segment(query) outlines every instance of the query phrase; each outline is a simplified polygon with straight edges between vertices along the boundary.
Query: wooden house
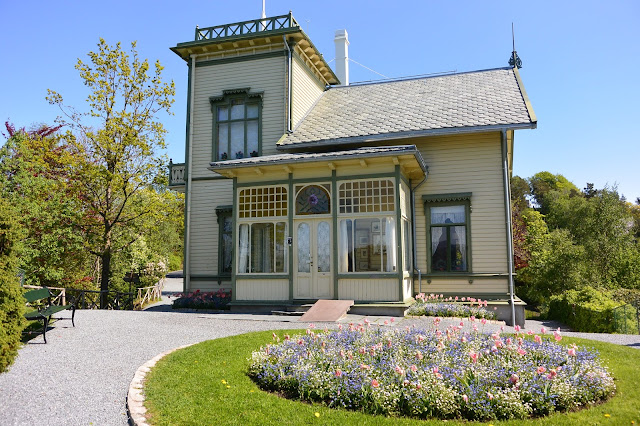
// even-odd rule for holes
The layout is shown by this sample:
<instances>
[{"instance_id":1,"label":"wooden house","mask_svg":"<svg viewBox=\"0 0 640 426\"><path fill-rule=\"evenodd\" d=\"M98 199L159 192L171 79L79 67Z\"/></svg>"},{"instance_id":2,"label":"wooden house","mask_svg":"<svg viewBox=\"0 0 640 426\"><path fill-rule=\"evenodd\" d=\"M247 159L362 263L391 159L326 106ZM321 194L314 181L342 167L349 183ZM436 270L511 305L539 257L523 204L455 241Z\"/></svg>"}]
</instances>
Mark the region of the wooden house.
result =
<instances>
[{"instance_id":1,"label":"wooden house","mask_svg":"<svg viewBox=\"0 0 640 426\"><path fill-rule=\"evenodd\" d=\"M291 14L207 28L196 28L195 39L172 48L188 65L188 102L185 164L170 164L170 187L186 192L184 291L232 289L234 310L275 310L323 299L346 299L356 301L351 311L402 315L416 293L422 292L490 299L504 317L524 321L522 304L513 292L509 192L515 130L536 128L536 120L516 67L512 67L348 85L348 38L345 30L336 32L336 72L333 71Z\"/></svg>"}]
</instances>

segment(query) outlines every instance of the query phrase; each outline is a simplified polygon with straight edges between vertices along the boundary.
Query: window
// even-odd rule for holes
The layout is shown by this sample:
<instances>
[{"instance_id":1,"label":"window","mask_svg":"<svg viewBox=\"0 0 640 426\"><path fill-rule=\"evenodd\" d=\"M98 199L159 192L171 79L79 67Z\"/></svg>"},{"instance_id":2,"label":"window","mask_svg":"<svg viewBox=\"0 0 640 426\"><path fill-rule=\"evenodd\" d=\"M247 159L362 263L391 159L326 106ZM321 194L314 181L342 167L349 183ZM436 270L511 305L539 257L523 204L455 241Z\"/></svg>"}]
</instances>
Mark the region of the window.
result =
<instances>
[{"instance_id":1,"label":"window","mask_svg":"<svg viewBox=\"0 0 640 426\"><path fill-rule=\"evenodd\" d=\"M242 224L239 227L239 250L238 273L286 273L288 263L285 243L287 231L287 227L285 222L258 222L260 223Z\"/></svg>"},{"instance_id":2,"label":"window","mask_svg":"<svg viewBox=\"0 0 640 426\"><path fill-rule=\"evenodd\" d=\"M218 267L218 275L231 275L232 269L233 248L232 231L233 227L232 210L231 206L221 206L216 208L219 227Z\"/></svg>"},{"instance_id":3,"label":"window","mask_svg":"<svg viewBox=\"0 0 640 426\"><path fill-rule=\"evenodd\" d=\"M396 239L395 198L394 180L386 179L376 179L344 182L339 185L338 192L339 220L339 269L340 273L355 272L396 272L398 267L396 256L398 245Z\"/></svg>"},{"instance_id":4,"label":"window","mask_svg":"<svg viewBox=\"0 0 640 426\"><path fill-rule=\"evenodd\" d=\"M339 220L339 254L340 272L395 272L397 267L396 260L396 251L397 247L396 240L395 219L391 217L377 218L343 219Z\"/></svg>"},{"instance_id":5,"label":"window","mask_svg":"<svg viewBox=\"0 0 640 426\"><path fill-rule=\"evenodd\" d=\"M242 188L238 193L238 253L237 268L238 274L286 273L288 269L288 252L286 248L287 226L286 219L288 212L288 195L286 186L267 186L261 187Z\"/></svg>"},{"instance_id":6,"label":"window","mask_svg":"<svg viewBox=\"0 0 640 426\"><path fill-rule=\"evenodd\" d=\"M430 272L469 272L471 268L469 253L470 200L471 194L451 194L447 196L425 196L425 209L429 231L428 252Z\"/></svg>"},{"instance_id":7,"label":"window","mask_svg":"<svg viewBox=\"0 0 640 426\"><path fill-rule=\"evenodd\" d=\"M261 127L260 123L262 102L262 93L250 93L248 88L235 90L224 91L222 96L210 98L213 116L214 157L215 161L222 161L260 155Z\"/></svg>"},{"instance_id":8,"label":"window","mask_svg":"<svg viewBox=\"0 0 640 426\"><path fill-rule=\"evenodd\" d=\"M297 188L297 193L295 205L295 211L296 215L325 214L330 213L330 206L329 185L308 185L308 186Z\"/></svg>"}]
</instances>

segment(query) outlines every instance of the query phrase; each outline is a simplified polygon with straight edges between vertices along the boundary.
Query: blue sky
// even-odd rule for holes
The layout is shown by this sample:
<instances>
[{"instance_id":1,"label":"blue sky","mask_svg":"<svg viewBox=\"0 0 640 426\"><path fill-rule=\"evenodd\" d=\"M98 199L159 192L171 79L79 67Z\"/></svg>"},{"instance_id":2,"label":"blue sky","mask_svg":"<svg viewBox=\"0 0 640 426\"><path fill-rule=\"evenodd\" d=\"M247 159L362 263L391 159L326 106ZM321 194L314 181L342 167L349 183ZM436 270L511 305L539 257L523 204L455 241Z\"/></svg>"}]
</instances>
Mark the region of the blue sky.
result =
<instances>
[{"instance_id":1,"label":"blue sky","mask_svg":"<svg viewBox=\"0 0 640 426\"><path fill-rule=\"evenodd\" d=\"M397 77L447 71L468 71L506 66L511 50L511 22L515 25L516 49L523 61L521 75L539 121L537 130L521 130L516 133L514 173L526 178L541 170L563 174L581 188L591 181L598 187L615 184L630 202L640 196L640 144L636 125L640 87L638 79L640 60L640 2L630 1L455 1L283 1L267 0L267 17L286 13L290 10L328 61L334 57L333 31L344 28L349 32L351 58L386 76ZM87 93L74 67L78 58L86 59L87 52L94 50L100 36L112 44L120 41L125 45L137 39L140 56L159 61L165 66L164 77L176 82L176 100L172 116L161 116L167 130L168 154L176 162L184 161L187 65L168 48L193 39L195 25L203 27L257 18L261 11L261 0L205 1L92 0L55 2L38 0L26 1L0 0L0 14L4 18L0 30L0 121L9 120L19 126L52 122L60 112L45 101L47 87L60 92L67 102L83 110ZM351 81L373 80L380 76L351 63Z\"/></svg>"}]
</instances>

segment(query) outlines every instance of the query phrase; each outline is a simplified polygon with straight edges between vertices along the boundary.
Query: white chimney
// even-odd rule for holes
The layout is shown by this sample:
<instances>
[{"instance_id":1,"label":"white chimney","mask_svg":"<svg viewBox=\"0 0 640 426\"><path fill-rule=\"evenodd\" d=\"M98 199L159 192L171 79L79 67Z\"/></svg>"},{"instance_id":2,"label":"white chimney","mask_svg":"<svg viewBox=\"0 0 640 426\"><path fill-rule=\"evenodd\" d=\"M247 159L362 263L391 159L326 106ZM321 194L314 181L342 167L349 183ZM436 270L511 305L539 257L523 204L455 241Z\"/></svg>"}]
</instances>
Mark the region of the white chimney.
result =
<instances>
[{"instance_id":1,"label":"white chimney","mask_svg":"<svg viewBox=\"0 0 640 426\"><path fill-rule=\"evenodd\" d=\"M335 47L335 54L336 74L342 85L349 86L349 72L348 49L349 44L347 31L343 29L344 30L336 30L334 39Z\"/></svg>"}]
</instances>

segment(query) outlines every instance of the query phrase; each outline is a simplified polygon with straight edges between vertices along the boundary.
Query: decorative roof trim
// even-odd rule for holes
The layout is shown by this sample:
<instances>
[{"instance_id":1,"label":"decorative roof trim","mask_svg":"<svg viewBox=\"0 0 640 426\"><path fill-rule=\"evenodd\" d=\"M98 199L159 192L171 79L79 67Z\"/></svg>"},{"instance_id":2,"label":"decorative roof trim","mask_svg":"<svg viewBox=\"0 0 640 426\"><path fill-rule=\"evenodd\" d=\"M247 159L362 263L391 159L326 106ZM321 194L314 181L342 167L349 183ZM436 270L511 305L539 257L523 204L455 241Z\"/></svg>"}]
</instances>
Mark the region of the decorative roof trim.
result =
<instances>
[{"instance_id":1,"label":"decorative roof trim","mask_svg":"<svg viewBox=\"0 0 640 426\"><path fill-rule=\"evenodd\" d=\"M537 126L537 118L534 111L520 76L518 69L514 67L513 70L514 74L524 102L531 121Z\"/></svg>"},{"instance_id":2,"label":"decorative roof trim","mask_svg":"<svg viewBox=\"0 0 640 426\"><path fill-rule=\"evenodd\" d=\"M400 155L412 154L425 174L429 172L424 160L420 152L415 145L398 145L396 146L389 146L362 148L344 151L321 153L300 153L280 154L214 162L210 163L208 169L213 171L229 169L235 169L274 165L297 163L311 163L330 159L335 160L343 160L356 158L389 157Z\"/></svg>"},{"instance_id":3,"label":"decorative roof trim","mask_svg":"<svg viewBox=\"0 0 640 426\"><path fill-rule=\"evenodd\" d=\"M462 193L453 193L443 194L423 195L422 199L424 203L444 202L457 201L466 201L470 200L472 196L472 192L466 192Z\"/></svg>"},{"instance_id":4,"label":"decorative roof trim","mask_svg":"<svg viewBox=\"0 0 640 426\"><path fill-rule=\"evenodd\" d=\"M262 99L264 92L250 92L250 88L239 88L235 89L223 90L222 95L208 97L211 104L224 101L226 97L234 95L242 94L249 98L256 98L258 97Z\"/></svg>"}]
</instances>

